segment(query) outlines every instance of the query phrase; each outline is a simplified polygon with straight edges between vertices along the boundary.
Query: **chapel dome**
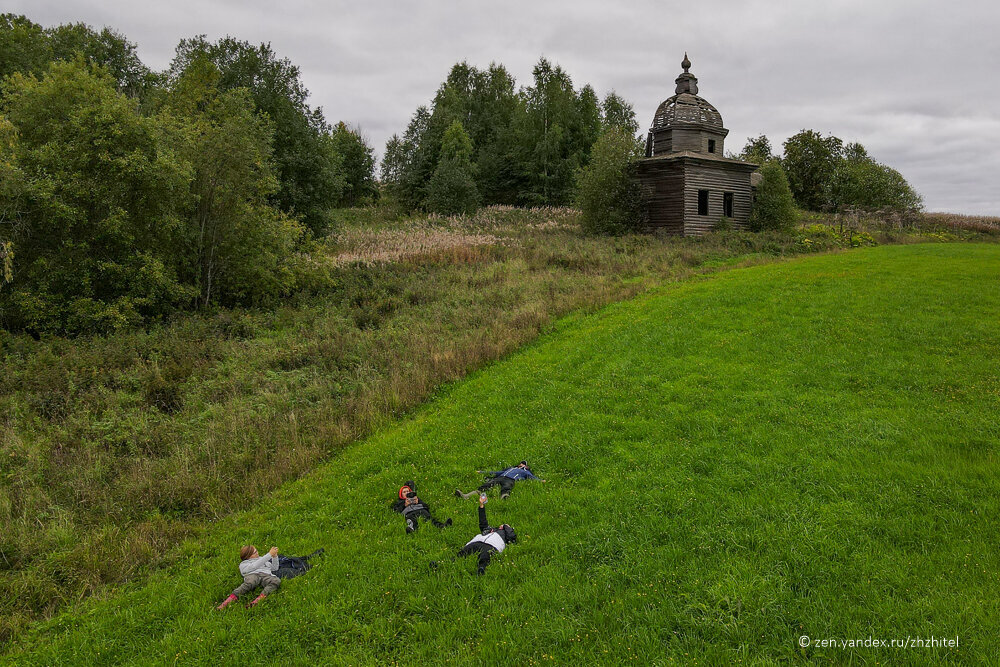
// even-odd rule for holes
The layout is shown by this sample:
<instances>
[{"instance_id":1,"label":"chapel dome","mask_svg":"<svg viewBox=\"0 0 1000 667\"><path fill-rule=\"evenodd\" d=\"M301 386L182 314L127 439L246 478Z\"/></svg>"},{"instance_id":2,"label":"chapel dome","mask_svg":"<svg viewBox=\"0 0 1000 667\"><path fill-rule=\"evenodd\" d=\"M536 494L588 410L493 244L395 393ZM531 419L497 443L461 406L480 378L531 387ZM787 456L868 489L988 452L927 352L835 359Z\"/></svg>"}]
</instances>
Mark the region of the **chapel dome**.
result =
<instances>
[{"instance_id":1,"label":"chapel dome","mask_svg":"<svg viewBox=\"0 0 1000 667\"><path fill-rule=\"evenodd\" d=\"M675 95L662 102L655 113L651 130L689 124L695 124L706 125L723 129L722 115L706 100L698 95L697 78L688 71L691 65L686 53L681 64L684 70L675 81L676 85Z\"/></svg>"},{"instance_id":2,"label":"chapel dome","mask_svg":"<svg viewBox=\"0 0 1000 667\"><path fill-rule=\"evenodd\" d=\"M655 113L651 129L655 129L685 124L703 124L723 129L723 123L721 115L714 106L698 95L687 93L682 93L673 96L662 102Z\"/></svg>"}]
</instances>

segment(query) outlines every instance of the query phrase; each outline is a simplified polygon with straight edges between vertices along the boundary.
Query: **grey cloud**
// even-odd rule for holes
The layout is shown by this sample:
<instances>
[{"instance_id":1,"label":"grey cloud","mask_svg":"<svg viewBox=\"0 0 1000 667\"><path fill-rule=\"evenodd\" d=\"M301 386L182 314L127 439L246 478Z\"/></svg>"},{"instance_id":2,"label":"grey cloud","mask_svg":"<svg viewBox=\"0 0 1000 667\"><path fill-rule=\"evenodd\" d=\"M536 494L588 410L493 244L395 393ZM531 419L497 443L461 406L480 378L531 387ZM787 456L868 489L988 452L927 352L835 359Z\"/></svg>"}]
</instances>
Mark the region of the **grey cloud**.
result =
<instances>
[{"instance_id":1,"label":"grey cloud","mask_svg":"<svg viewBox=\"0 0 1000 667\"><path fill-rule=\"evenodd\" d=\"M307 1L177 0L168 3L121 0L8 0L7 7L45 25L74 21L114 27L139 45L141 55L152 68L166 68L178 39L204 33L212 40L227 34L255 42L266 41L300 67L313 104L322 107L330 121L344 120L362 126L380 151L390 134L402 131L416 106L429 101L452 64L463 59L482 67L493 61L504 63L522 85L530 82L532 66L542 54L565 67L577 85L591 83L601 96L613 89L634 103L641 127L648 124L658 103L671 94L684 50L690 54L703 95L719 109L731 131L727 146L738 152L748 136L767 133L775 147L801 128L811 128L865 144L874 157L899 169L924 195L929 209L1000 215L1000 88L993 83L1000 60L1000 44L993 35L1000 20L1000 5L974 0L944 5L926 0L844 0L825 2L748 0L675 3L652 0L613 3L591 0L484 3L455 0L426 0L312 3Z\"/></svg>"}]
</instances>

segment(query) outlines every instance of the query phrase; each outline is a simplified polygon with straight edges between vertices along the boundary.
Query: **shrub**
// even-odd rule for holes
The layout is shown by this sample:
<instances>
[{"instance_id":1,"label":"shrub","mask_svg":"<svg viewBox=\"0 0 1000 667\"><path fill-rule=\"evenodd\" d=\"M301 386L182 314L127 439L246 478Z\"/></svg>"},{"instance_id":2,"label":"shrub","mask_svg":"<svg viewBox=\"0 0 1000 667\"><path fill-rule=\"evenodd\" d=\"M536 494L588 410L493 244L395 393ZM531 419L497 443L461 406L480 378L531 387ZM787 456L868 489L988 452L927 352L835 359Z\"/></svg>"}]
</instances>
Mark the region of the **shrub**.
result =
<instances>
[{"instance_id":1,"label":"shrub","mask_svg":"<svg viewBox=\"0 0 1000 667\"><path fill-rule=\"evenodd\" d=\"M864 156L857 159L847 159L840 162L831 177L827 187L827 204L835 211L853 208L869 211L884 209L901 212L918 211L923 205L921 197L898 171Z\"/></svg>"},{"instance_id":2,"label":"shrub","mask_svg":"<svg viewBox=\"0 0 1000 667\"><path fill-rule=\"evenodd\" d=\"M581 224L588 232L602 234L619 234L640 229L645 222L645 213L642 203L640 184L635 177L635 167L639 152L635 139L619 128L609 128L599 138L593 147L590 164L578 173L577 184L577 203L582 212Z\"/></svg>"},{"instance_id":3,"label":"shrub","mask_svg":"<svg viewBox=\"0 0 1000 667\"><path fill-rule=\"evenodd\" d=\"M781 166L775 159L763 164L760 169L761 181L757 189L753 207L749 220L750 228L755 231L768 230L781 230L790 228L795 223L796 215L795 206L787 179Z\"/></svg>"}]
</instances>

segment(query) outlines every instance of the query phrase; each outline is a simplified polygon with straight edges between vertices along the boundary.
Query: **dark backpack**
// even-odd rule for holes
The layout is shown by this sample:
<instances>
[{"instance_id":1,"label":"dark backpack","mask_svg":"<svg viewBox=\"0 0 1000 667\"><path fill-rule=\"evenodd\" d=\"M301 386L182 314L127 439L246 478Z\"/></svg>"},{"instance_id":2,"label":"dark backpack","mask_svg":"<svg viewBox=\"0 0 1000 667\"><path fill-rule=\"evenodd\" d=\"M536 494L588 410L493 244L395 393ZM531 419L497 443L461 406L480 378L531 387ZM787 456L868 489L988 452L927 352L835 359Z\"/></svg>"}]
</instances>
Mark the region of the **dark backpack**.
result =
<instances>
[{"instance_id":1,"label":"dark backpack","mask_svg":"<svg viewBox=\"0 0 1000 667\"><path fill-rule=\"evenodd\" d=\"M275 575L281 579L290 579L305 573L312 567L306 559L300 557L284 556L278 556L279 567Z\"/></svg>"}]
</instances>

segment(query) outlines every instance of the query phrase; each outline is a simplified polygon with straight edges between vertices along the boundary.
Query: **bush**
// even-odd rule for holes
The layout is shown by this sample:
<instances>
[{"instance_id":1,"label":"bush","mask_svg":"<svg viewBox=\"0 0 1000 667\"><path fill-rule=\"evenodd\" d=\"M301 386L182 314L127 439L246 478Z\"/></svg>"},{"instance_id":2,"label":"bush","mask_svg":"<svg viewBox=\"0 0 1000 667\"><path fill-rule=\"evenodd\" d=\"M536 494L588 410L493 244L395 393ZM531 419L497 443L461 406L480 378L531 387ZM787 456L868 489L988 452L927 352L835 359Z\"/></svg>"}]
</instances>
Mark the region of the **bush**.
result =
<instances>
[{"instance_id":1,"label":"bush","mask_svg":"<svg viewBox=\"0 0 1000 667\"><path fill-rule=\"evenodd\" d=\"M866 157L851 159L841 161L834 172L827 187L827 199L829 207L836 211L852 208L870 211L885 209L901 212L919 211L923 205L921 197L898 171Z\"/></svg>"},{"instance_id":2,"label":"bush","mask_svg":"<svg viewBox=\"0 0 1000 667\"><path fill-rule=\"evenodd\" d=\"M642 201L640 185L635 176L636 161L640 155L635 139L619 128L609 128L599 138L593 147L590 164L578 172L577 185L577 203L582 212L581 222L585 230L591 233L604 234L619 234L638 230L644 225L646 218Z\"/></svg>"},{"instance_id":3,"label":"bush","mask_svg":"<svg viewBox=\"0 0 1000 667\"><path fill-rule=\"evenodd\" d=\"M794 223L796 219L796 212L794 202L786 176L780 164L775 160L769 160L760 167L761 181L757 189L752 211L749 220L750 228L755 231L770 230L782 230L789 229Z\"/></svg>"}]
</instances>

